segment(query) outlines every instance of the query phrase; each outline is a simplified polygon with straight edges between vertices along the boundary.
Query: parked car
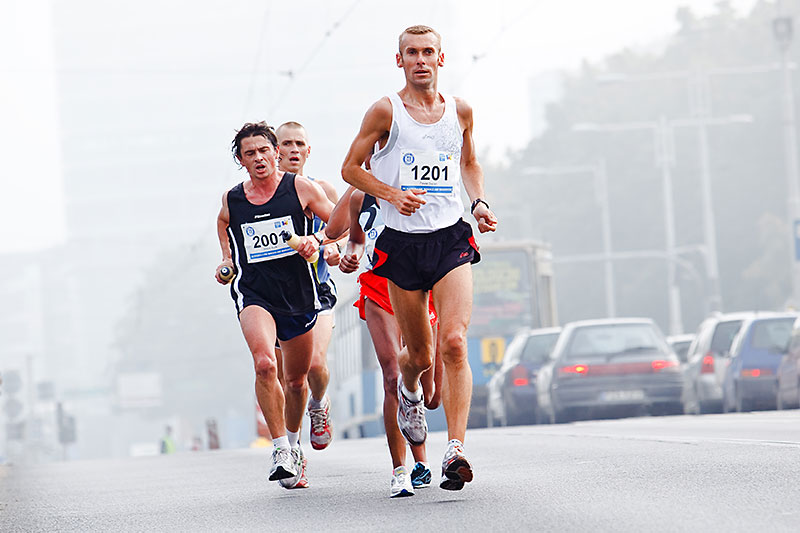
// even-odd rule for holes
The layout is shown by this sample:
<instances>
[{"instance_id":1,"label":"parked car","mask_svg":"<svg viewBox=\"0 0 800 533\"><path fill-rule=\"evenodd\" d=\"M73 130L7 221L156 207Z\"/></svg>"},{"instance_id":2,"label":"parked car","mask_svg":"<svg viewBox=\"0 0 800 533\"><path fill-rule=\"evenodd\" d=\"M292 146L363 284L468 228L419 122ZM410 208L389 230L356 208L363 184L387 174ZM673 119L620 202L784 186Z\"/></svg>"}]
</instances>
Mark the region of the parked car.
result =
<instances>
[{"instance_id":1,"label":"parked car","mask_svg":"<svg viewBox=\"0 0 800 533\"><path fill-rule=\"evenodd\" d=\"M504 425L534 424L540 422L539 411L536 396L536 373L541 366L549 360L551 352L558 338L561 328L524 329L514 337L507 348L501 366L488 383L487 412L487 422L489 426Z\"/></svg>"},{"instance_id":2,"label":"parked car","mask_svg":"<svg viewBox=\"0 0 800 533\"><path fill-rule=\"evenodd\" d=\"M792 329L791 337L786 350L783 355L777 371L776 382L777 380L776 403L776 409L796 408L800 408L800 317L794 323Z\"/></svg>"},{"instance_id":3,"label":"parked car","mask_svg":"<svg viewBox=\"0 0 800 533\"><path fill-rule=\"evenodd\" d=\"M791 335L793 324L798 317L797 313L759 313L744 321L731 346L730 355L730 363L727 368L723 384L723 412L748 411L755 407L775 408L777 385L776 375Z\"/></svg>"},{"instance_id":4,"label":"parked car","mask_svg":"<svg viewBox=\"0 0 800 533\"><path fill-rule=\"evenodd\" d=\"M646 409L655 414L682 414L682 381L678 358L667 344L664 336L652 320L645 318L626 318L582 321L567 324L558 339L548 363L542 366L537 374L537 396L540 408L550 422L564 422L622 408L629 411Z\"/></svg>"},{"instance_id":5,"label":"parked car","mask_svg":"<svg viewBox=\"0 0 800 533\"><path fill-rule=\"evenodd\" d=\"M666 339L668 343L678 357L682 365L686 363L689 349L692 343L695 338L695 334L682 334L678 335L668 336Z\"/></svg>"},{"instance_id":6,"label":"parked car","mask_svg":"<svg viewBox=\"0 0 800 533\"><path fill-rule=\"evenodd\" d=\"M744 320L754 315L753 311L736 313L714 313L705 319L698 327L695 339L689 349L686 363L683 368L684 382L684 408L686 413L695 414L702 414L722 411L723 390L722 385L728 364L730 347Z\"/></svg>"}]
</instances>

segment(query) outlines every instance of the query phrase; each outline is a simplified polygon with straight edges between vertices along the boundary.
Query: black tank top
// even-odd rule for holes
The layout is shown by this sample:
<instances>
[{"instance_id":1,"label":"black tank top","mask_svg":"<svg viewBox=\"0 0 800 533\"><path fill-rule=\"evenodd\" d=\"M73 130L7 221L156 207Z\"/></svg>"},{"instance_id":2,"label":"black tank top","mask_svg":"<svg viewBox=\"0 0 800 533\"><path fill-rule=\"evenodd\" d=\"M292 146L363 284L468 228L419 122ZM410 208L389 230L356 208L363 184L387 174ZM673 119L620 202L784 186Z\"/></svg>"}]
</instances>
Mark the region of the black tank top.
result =
<instances>
[{"instance_id":1,"label":"black tank top","mask_svg":"<svg viewBox=\"0 0 800 533\"><path fill-rule=\"evenodd\" d=\"M286 172L283 176L272 198L262 205L252 204L246 197L242 182L228 192L229 225L227 229L231 246L232 259L238 271L231 285L231 294L240 312L244 308L246 299L260 299L269 312L293 315L307 313L319 308L316 275L312 265L284 243L280 236L281 230L288 230L298 235L307 235L308 220L304 213L295 188L295 174Z\"/></svg>"}]
</instances>

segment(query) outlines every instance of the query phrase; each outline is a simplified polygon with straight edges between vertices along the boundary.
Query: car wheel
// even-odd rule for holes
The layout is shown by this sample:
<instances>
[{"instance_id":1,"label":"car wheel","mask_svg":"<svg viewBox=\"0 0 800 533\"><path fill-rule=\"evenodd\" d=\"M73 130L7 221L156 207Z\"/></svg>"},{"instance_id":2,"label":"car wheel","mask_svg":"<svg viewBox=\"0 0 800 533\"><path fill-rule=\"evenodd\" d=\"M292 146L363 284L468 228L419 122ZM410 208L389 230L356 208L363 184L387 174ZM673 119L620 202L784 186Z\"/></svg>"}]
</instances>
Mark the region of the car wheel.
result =
<instances>
[{"instance_id":1,"label":"car wheel","mask_svg":"<svg viewBox=\"0 0 800 533\"><path fill-rule=\"evenodd\" d=\"M562 424L570 422L570 418L568 410L558 410L553 408L552 414L551 423L558 424Z\"/></svg>"},{"instance_id":2,"label":"car wheel","mask_svg":"<svg viewBox=\"0 0 800 533\"><path fill-rule=\"evenodd\" d=\"M487 406L487 428L491 428L495 427L495 418L493 413L490 407Z\"/></svg>"},{"instance_id":3,"label":"car wheel","mask_svg":"<svg viewBox=\"0 0 800 533\"><path fill-rule=\"evenodd\" d=\"M776 390L775 405L776 410L783 410L787 407L786 406L783 400L783 396L782 394L779 386L776 386Z\"/></svg>"},{"instance_id":4,"label":"car wheel","mask_svg":"<svg viewBox=\"0 0 800 533\"><path fill-rule=\"evenodd\" d=\"M735 392L735 408L737 412L748 412L751 410L750 407L749 402L745 400L742 396L741 391L737 388Z\"/></svg>"}]
</instances>

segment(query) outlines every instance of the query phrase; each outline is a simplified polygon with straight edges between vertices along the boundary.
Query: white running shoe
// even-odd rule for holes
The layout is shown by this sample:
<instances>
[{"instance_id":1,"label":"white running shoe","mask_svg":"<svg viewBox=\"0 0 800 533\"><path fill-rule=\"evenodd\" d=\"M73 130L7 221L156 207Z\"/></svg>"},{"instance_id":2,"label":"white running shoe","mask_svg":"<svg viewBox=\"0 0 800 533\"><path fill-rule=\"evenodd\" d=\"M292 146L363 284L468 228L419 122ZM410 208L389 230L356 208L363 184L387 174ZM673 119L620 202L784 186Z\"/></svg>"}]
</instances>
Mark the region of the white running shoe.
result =
<instances>
[{"instance_id":1,"label":"white running shoe","mask_svg":"<svg viewBox=\"0 0 800 533\"><path fill-rule=\"evenodd\" d=\"M405 467L401 465L394 469L390 489L390 498L410 496L414 496L414 489L412 485L410 477Z\"/></svg>"},{"instance_id":2,"label":"white running shoe","mask_svg":"<svg viewBox=\"0 0 800 533\"><path fill-rule=\"evenodd\" d=\"M442 463L442 475L440 483L440 488L447 490L461 490L466 482L471 482L473 478L473 474L471 465L464 455L463 447L463 443L457 439L453 439L448 442L448 447Z\"/></svg>"},{"instance_id":3,"label":"white running shoe","mask_svg":"<svg viewBox=\"0 0 800 533\"><path fill-rule=\"evenodd\" d=\"M399 403L397 417L398 426L406 440L412 445L421 445L426 441L428 427L425 417L425 409L423 400L414 402L406 398L402 391L402 379L398 379L398 395Z\"/></svg>"},{"instance_id":4,"label":"white running shoe","mask_svg":"<svg viewBox=\"0 0 800 533\"><path fill-rule=\"evenodd\" d=\"M292 456L291 452L289 449L281 447L274 447L272 454L272 467L270 471L269 480L274 481L293 477L297 475L297 473Z\"/></svg>"},{"instance_id":5,"label":"white running shoe","mask_svg":"<svg viewBox=\"0 0 800 533\"><path fill-rule=\"evenodd\" d=\"M330 419L330 399L326 394L322 401L320 409L313 409L309 406L307 410L311 422L310 426L310 440L312 447L316 450L321 450L326 448L332 440L332 425Z\"/></svg>"},{"instance_id":6,"label":"white running shoe","mask_svg":"<svg viewBox=\"0 0 800 533\"><path fill-rule=\"evenodd\" d=\"M291 457L295 468L297 472L295 476L279 480L279 484L283 487L287 489L308 488L309 484L306 475L306 469L307 461L300 446L298 446L291 449Z\"/></svg>"}]
</instances>

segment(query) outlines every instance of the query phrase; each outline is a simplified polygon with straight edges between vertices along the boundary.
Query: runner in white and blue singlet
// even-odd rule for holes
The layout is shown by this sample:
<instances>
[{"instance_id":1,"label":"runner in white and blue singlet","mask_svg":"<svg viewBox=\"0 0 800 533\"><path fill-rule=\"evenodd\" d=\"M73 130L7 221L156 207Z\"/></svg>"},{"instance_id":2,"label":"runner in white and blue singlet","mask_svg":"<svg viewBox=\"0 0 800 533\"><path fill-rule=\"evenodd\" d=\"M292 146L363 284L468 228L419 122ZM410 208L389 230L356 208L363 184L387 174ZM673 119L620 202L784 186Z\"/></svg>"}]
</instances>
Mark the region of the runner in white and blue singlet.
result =
<instances>
[{"instance_id":1,"label":"runner in white and blue singlet","mask_svg":"<svg viewBox=\"0 0 800 533\"><path fill-rule=\"evenodd\" d=\"M342 173L344 180L378 199L386 225L375 247L374 272L389 279L389 295L407 345L398 357L402 379L398 391L398 425L410 444L423 443L428 435L419 381L420 375L433 364L435 347L427 311L428 292L432 290L435 309L439 316L439 347L445 368L443 403L447 421L449 443L442 462L441 488L458 491L473 478L472 468L463 451L472 389L472 379L467 357L466 334L472 308L472 275L470 263L480 260L471 226L463 220L462 186L472 204L470 210L480 232L495 231L497 220L484 199L483 172L477 158L472 134L473 124L472 109L464 100L438 93L438 68L444 65L440 34L428 26L413 26L401 32L396 63L404 72L405 86L397 93L379 100L368 110L343 164ZM371 152L371 173L361 168L362 163Z\"/></svg>"}]
</instances>

